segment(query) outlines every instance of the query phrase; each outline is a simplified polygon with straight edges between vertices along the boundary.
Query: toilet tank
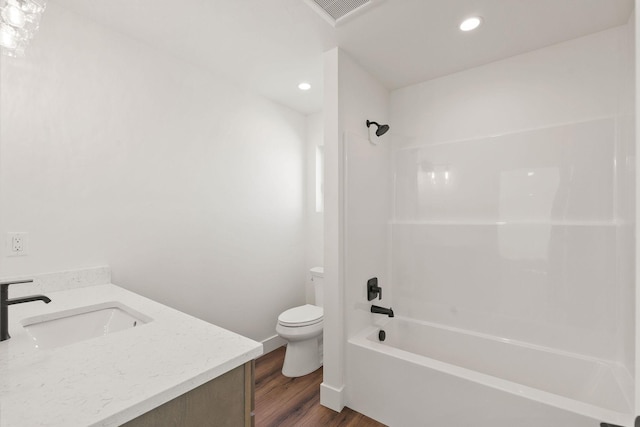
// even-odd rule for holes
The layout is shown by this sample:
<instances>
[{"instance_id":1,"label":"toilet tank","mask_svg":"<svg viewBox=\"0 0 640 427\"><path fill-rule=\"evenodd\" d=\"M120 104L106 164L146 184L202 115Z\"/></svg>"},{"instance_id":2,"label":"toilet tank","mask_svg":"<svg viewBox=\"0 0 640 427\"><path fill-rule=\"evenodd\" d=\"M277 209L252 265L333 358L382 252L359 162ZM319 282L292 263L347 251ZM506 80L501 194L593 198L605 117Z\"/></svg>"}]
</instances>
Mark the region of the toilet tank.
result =
<instances>
[{"instance_id":1,"label":"toilet tank","mask_svg":"<svg viewBox=\"0 0 640 427\"><path fill-rule=\"evenodd\" d=\"M315 305L319 307L323 307L323 298L324 276L324 271L323 267L315 267L310 269L311 279L314 287L315 299Z\"/></svg>"}]
</instances>

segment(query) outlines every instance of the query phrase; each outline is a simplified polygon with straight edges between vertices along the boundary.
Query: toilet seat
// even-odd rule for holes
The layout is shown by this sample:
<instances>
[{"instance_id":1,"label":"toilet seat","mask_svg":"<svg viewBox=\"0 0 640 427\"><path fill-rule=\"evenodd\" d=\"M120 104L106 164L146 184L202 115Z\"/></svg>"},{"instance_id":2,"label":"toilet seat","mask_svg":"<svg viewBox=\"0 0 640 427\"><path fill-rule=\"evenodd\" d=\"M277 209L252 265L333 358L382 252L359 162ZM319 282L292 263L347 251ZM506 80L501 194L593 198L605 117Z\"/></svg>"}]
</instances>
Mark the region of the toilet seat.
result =
<instances>
[{"instance_id":1,"label":"toilet seat","mask_svg":"<svg viewBox=\"0 0 640 427\"><path fill-rule=\"evenodd\" d=\"M289 309L285 311L278 316L278 322L281 326L290 327L301 327L313 325L323 321L323 308L309 304L305 304L305 305Z\"/></svg>"}]
</instances>

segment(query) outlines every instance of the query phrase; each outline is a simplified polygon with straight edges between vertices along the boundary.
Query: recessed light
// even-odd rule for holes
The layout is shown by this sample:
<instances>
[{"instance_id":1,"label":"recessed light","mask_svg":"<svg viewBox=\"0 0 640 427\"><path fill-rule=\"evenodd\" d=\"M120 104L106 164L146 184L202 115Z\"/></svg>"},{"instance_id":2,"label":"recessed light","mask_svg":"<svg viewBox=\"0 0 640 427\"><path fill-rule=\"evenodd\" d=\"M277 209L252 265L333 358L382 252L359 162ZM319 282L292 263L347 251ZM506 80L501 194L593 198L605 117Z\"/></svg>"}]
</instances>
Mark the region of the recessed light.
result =
<instances>
[{"instance_id":1,"label":"recessed light","mask_svg":"<svg viewBox=\"0 0 640 427\"><path fill-rule=\"evenodd\" d=\"M471 17L466 19L460 24L459 28L463 31L470 31L475 29L482 23L482 19L483 18L475 16L477 17Z\"/></svg>"},{"instance_id":2,"label":"recessed light","mask_svg":"<svg viewBox=\"0 0 640 427\"><path fill-rule=\"evenodd\" d=\"M309 90L311 87L312 86L308 83L304 82L302 84L301 82L298 86L299 89L305 91Z\"/></svg>"}]
</instances>

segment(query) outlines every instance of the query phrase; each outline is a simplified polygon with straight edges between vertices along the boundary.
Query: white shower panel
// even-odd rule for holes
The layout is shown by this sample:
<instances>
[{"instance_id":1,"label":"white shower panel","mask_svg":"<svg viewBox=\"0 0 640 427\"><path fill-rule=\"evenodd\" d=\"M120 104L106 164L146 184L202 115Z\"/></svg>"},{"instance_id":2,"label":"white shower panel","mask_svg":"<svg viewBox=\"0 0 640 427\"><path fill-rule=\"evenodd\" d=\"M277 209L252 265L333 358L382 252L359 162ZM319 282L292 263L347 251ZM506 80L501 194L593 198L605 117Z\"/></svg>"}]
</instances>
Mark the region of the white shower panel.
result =
<instances>
[{"instance_id":1,"label":"white shower panel","mask_svg":"<svg viewBox=\"0 0 640 427\"><path fill-rule=\"evenodd\" d=\"M620 323L616 314L623 301L615 290L616 244L616 229L611 226L587 226L532 224L495 225L473 224L396 224L392 226L392 267L394 307L397 314L496 336L607 359L614 359Z\"/></svg>"},{"instance_id":2,"label":"white shower panel","mask_svg":"<svg viewBox=\"0 0 640 427\"><path fill-rule=\"evenodd\" d=\"M616 122L614 118L594 120L483 138L434 144L398 150L395 161L395 216L397 220L432 221L610 221L613 215L615 135Z\"/></svg>"}]
</instances>

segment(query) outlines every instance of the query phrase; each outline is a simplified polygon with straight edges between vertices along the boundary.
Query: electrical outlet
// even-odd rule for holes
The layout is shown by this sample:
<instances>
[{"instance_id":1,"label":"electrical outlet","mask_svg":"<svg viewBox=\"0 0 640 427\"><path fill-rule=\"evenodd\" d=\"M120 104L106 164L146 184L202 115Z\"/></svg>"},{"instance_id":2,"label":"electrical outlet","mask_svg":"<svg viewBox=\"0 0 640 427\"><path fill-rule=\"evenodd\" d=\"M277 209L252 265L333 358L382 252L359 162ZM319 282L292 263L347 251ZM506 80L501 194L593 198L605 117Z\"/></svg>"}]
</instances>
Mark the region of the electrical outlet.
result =
<instances>
[{"instance_id":1,"label":"electrical outlet","mask_svg":"<svg viewBox=\"0 0 640 427\"><path fill-rule=\"evenodd\" d=\"M28 233L24 232L8 232L7 235L7 256L23 256L27 255L28 249Z\"/></svg>"}]
</instances>

